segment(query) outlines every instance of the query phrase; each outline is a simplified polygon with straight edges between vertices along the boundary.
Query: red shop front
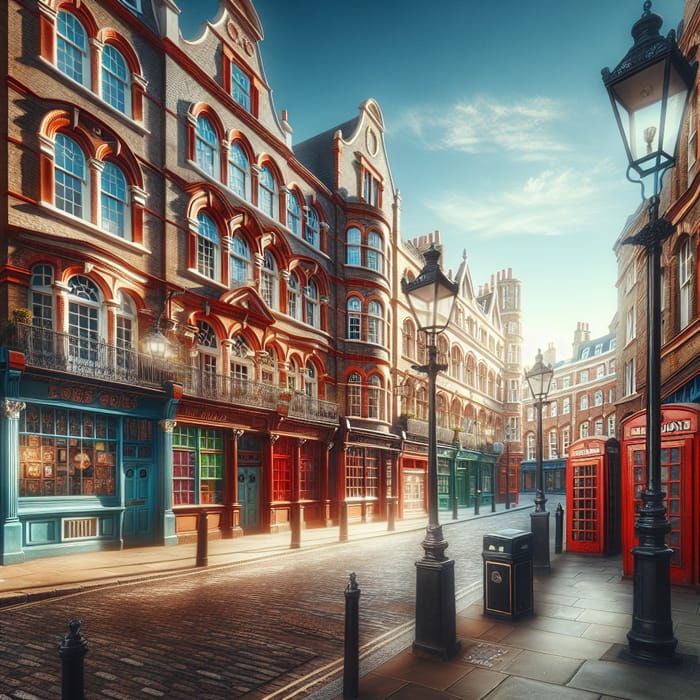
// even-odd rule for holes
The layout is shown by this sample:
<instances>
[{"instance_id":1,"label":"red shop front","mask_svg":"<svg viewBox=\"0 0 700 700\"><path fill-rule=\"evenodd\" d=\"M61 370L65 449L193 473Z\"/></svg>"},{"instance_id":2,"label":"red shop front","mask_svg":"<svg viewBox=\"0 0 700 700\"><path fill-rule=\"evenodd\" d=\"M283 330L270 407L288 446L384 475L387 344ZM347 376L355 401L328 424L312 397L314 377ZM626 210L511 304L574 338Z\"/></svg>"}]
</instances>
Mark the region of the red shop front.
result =
<instances>
[{"instance_id":1,"label":"red shop front","mask_svg":"<svg viewBox=\"0 0 700 700\"><path fill-rule=\"evenodd\" d=\"M570 444L568 452L567 477L567 550L595 554L614 554L620 551L620 451L619 444L616 439L586 438Z\"/></svg>"},{"instance_id":2,"label":"red shop front","mask_svg":"<svg viewBox=\"0 0 700 700\"><path fill-rule=\"evenodd\" d=\"M670 527L666 542L673 551L670 568L671 584L685 586L698 586L700 582L700 537L698 533L700 526L700 471L698 467L700 440L698 433L699 404L671 404L662 406L661 443L661 486L666 495L664 502ZM634 526L642 503L641 496L646 487L646 411L640 411L622 422L623 441L622 448L622 537L624 574L633 575L634 563L631 549L638 544Z\"/></svg>"}]
</instances>

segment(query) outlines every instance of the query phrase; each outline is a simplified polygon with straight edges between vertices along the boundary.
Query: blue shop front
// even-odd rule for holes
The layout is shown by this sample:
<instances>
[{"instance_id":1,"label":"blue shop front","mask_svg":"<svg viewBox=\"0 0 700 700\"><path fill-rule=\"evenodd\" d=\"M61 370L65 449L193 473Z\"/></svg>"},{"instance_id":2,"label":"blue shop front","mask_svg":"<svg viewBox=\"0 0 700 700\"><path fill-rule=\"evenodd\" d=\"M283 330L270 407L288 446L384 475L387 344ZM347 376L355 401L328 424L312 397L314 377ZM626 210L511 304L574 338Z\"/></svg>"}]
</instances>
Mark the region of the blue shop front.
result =
<instances>
[{"instance_id":1,"label":"blue shop front","mask_svg":"<svg viewBox=\"0 0 700 700\"><path fill-rule=\"evenodd\" d=\"M144 391L84 380L49 378L24 375L19 353L7 353L0 363L3 376L2 440L0 457L4 466L0 479L2 518L2 564L51 555L152 544L176 543L174 516L172 512L172 434L176 405L181 394L179 384L168 385L161 390Z\"/></svg>"}]
</instances>

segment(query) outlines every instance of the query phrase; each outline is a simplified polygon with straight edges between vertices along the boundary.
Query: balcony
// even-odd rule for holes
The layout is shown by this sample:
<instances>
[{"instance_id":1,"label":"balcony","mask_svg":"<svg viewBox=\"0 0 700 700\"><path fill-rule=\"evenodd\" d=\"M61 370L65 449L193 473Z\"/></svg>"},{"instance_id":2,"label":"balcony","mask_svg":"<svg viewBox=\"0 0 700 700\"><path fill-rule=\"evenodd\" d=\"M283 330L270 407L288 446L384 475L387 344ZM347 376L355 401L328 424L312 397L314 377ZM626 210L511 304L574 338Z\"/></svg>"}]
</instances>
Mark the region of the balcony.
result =
<instances>
[{"instance_id":1,"label":"balcony","mask_svg":"<svg viewBox=\"0 0 700 700\"><path fill-rule=\"evenodd\" d=\"M309 422L316 422L328 424L337 424L339 417L339 409L338 404L308 396L304 393L296 392L291 397L289 404L289 408L288 417L303 420Z\"/></svg>"},{"instance_id":2,"label":"balcony","mask_svg":"<svg viewBox=\"0 0 700 700\"><path fill-rule=\"evenodd\" d=\"M231 404L248 406L264 410L277 411L280 407L281 390L277 385L260 383L236 377L202 371L198 366L158 360L146 354L71 335L20 323L13 347L24 353L27 366L95 379L141 387L162 388L165 382L170 381L181 384L185 395ZM337 424L339 411L337 403L312 398L302 393L294 393L288 401L288 416L300 420L328 424Z\"/></svg>"}]
</instances>

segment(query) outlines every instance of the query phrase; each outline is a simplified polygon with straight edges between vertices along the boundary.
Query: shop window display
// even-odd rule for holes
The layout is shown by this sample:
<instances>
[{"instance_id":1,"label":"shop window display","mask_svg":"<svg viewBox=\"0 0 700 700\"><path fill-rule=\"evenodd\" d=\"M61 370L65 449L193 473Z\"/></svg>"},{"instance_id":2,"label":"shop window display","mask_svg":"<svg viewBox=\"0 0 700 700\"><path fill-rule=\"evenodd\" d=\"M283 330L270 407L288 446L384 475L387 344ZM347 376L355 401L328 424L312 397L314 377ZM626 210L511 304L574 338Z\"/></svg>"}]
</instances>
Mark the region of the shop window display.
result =
<instances>
[{"instance_id":1,"label":"shop window display","mask_svg":"<svg viewBox=\"0 0 700 700\"><path fill-rule=\"evenodd\" d=\"M19 450L20 474L19 497L86 496L113 496L117 493L115 480L118 422L116 418L101 414L30 405L20 419L20 446Z\"/></svg>"}]
</instances>

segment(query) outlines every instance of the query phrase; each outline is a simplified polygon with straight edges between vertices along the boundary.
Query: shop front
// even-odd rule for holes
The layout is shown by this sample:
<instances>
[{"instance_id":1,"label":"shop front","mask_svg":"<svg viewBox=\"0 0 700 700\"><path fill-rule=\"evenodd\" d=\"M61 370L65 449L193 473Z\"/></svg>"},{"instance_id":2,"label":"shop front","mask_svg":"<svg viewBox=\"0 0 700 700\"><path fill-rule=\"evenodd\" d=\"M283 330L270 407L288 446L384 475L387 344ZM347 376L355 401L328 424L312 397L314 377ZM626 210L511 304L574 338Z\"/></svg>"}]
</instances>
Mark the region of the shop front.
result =
<instances>
[{"instance_id":1,"label":"shop front","mask_svg":"<svg viewBox=\"0 0 700 700\"><path fill-rule=\"evenodd\" d=\"M2 474L3 564L49 555L151 544L170 544L175 541L172 512L168 499L169 479L169 429L179 394L179 385L170 385L165 393L116 390L88 382L48 380L26 375L18 379L13 398L4 398L2 458L8 467Z\"/></svg>"}]
</instances>

